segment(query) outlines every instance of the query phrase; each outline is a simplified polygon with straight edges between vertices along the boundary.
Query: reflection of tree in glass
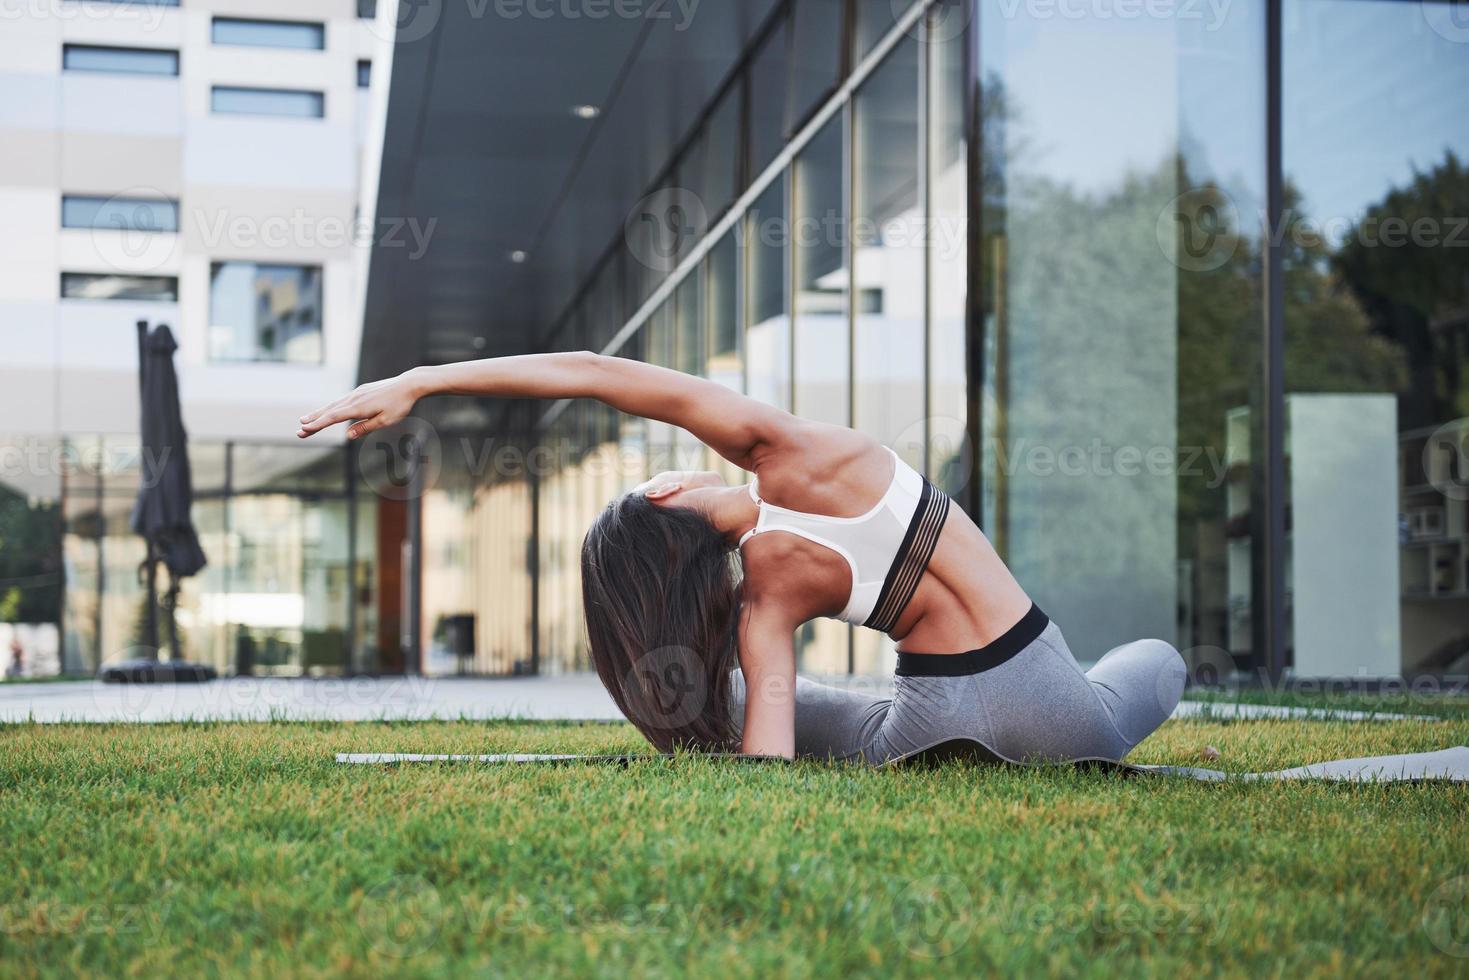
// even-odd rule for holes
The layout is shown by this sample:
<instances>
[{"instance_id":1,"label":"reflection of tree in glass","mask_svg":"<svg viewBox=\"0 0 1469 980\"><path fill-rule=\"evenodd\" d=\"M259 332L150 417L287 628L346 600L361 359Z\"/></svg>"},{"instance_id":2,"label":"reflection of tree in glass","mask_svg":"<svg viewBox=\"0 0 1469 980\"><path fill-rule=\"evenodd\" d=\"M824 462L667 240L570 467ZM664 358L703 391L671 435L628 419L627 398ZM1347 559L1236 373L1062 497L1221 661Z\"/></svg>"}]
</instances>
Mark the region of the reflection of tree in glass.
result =
<instances>
[{"instance_id":1,"label":"reflection of tree in glass","mask_svg":"<svg viewBox=\"0 0 1469 980\"><path fill-rule=\"evenodd\" d=\"M32 502L12 488L0 485L0 622L27 623L53 623L59 621L61 588L58 538L60 522L59 506L53 502Z\"/></svg>"},{"instance_id":2,"label":"reflection of tree in glass","mask_svg":"<svg viewBox=\"0 0 1469 980\"><path fill-rule=\"evenodd\" d=\"M1193 633L1179 642L1230 647L1224 614L1225 538L1248 533L1248 517L1229 525L1228 483L1220 480L1229 414L1259 400L1263 344L1262 272L1265 242L1257 220L1183 153L1119 176L1105 191L1084 192L1049 177L1034 161L1004 86L990 77L982 97L980 309L984 317L986 473L992 535L1004 550L1009 536L1039 581L1053 575L1105 589L1119 559L1058 547L1067 567L1046 568L1048 547L1023 541L1032 531L1053 537L1067 527L1066 510L1085 509L1084 523L1070 529L1087 540L1126 542L1127 561L1162 584L1162 558L1195 570L1178 586L1191 595ZM1356 297L1340 286L1324 245L1301 233L1297 192L1286 187L1287 225L1283 233L1288 362L1316 384L1334 391L1394 389L1402 368L1399 353L1377 336ZM1090 481L1028 480L1023 472L1006 474L1004 456L1022 445L1090 443L1115 446L1175 440L1180 471L1172 482L1178 516L1169 533L1156 522L1156 507L1172 504L1172 494L1155 481ZM1198 255L1159 253L1170 207L1239 218L1217 229L1218 267L1199 269ZM1178 215L1186 227L1200 227L1198 213Z\"/></svg>"},{"instance_id":3,"label":"reflection of tree in glass","mask_svg":"<svg viewBox=\"0 0 1469 980\"><path fill-rule=\"evenodd\" d=\"M1409 185L1391 190L1381 201L1369 208L1333 258L1332 268L1360 303L1371 322L1375 341L1399 350L1406 363L1407 383L1381 383L1379 389L1400 390L1400 428L1409 429L1434 425L1469 414L1469 389L1464 384L1465 359L1469 357L1469 229L1464 225L1469 212L1469 171L1450 150L1441 164L1415 175ZM1395 219L1397 230L1384 226Z\"/></svg>"}]
</instances>

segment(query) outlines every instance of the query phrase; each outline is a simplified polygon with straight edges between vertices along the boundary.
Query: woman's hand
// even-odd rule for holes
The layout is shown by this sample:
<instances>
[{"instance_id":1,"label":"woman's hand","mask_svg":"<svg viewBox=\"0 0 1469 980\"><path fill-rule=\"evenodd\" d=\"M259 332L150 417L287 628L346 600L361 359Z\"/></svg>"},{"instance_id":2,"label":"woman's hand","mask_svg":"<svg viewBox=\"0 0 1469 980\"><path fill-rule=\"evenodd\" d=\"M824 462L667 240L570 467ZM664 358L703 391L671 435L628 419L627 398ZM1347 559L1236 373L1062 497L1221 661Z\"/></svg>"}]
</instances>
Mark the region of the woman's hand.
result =
<instances>
[{"instance_id":1,"label":"woman's hand","mask_svg":"<svg viewBox=\"0 0 1469 980\"><path fill-rule=\"evenodd\" d=\"M340 422L351 421L346 436L355 440L368 433L393 424L407 416L418 399L429 393L419 374L411 371L395 377L362 385L347 395L314 412L301 417L297 436L303 439Z\"/></svg>"}]
</instances>

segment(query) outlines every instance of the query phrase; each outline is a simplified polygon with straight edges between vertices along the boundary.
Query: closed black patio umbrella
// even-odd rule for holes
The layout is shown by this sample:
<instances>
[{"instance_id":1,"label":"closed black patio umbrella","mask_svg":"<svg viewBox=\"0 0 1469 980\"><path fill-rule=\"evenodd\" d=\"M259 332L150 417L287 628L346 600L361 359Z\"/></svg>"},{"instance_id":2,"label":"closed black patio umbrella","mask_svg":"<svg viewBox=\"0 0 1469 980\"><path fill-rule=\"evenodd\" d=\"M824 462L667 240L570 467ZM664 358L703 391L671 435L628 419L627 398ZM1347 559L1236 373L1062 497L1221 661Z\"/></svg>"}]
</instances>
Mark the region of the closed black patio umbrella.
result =
<instances>
[{"instance_id":1,"label":"closed black patio umbrella","mask_svg":"<svg viewBox=\"0 0 1469 980\"><path fill-rule=\"evenodd\" d=\"M186 435L182 420L173 355L178 346L166 324L149 331L147 321L137 322L139 353L141 421L141 483L131 516L131 528L146 540L147 554L141 570L148 589L142 636L147 657L104 667L100 676L110 681L207 680L216 676L212 668L186 662L179 647L175 610L181 579L199 572L207 563L191 518L193 494ZM169 572L169 588L166 604L171 661L158 660L157 567L160 562Z\"/></svg>"}]
</instances>

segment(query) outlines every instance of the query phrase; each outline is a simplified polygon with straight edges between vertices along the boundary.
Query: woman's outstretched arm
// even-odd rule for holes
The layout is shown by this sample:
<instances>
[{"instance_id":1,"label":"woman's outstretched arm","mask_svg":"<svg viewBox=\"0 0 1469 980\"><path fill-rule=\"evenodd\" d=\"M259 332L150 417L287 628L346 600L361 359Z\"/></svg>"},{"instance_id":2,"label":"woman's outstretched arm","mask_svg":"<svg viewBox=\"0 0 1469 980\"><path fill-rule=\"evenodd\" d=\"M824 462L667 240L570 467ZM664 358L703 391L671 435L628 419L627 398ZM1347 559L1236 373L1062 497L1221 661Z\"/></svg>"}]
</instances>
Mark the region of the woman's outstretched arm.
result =
<instances>
[{"instance_id":1,"label":"woman's outstretched arm","mask_svg":"<svg viewBox=\"0 0 1469 980\"><path fill-rule=\"evenodd\" d=\"M630 359L605 356L587 351L520 355L415 368L397 377L362 385L349 394L301 418L297 436L303 439L340 422L349 422L348 437L354 439L404 419L418 399L435 394L451 394L552 399L587 397L596 399L626 413L682 427L737 466L752 470L755 457L762 449L791 440L798 421L789 414L707 380Z\"/></svg>"}]
</instances>

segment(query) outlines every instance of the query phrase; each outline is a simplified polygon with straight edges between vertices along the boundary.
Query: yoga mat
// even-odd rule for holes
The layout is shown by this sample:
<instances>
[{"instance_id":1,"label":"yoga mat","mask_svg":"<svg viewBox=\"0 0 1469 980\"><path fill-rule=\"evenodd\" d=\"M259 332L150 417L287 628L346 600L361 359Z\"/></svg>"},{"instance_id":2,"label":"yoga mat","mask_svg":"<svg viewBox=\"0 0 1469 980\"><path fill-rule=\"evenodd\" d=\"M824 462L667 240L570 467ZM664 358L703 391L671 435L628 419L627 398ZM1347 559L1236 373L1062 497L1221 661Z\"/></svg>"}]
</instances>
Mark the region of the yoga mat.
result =
<instances>
[{"instance_id":1,"label":"yoga mat","mask_svg":"<svg viewBox=\"0 0 1469 980\"><path fill-rule=\"evenodd\" d=\"M1461 746L1430 752L1333 760L1274 772L1237 774L1197 767L1106 763L1088 763L1126 774L1183 777L1205 782L1314 779L1347 782L1395 782L1438 781L1469 782L1469 747ZM430 763L530 764L574 765L579 764L625 765L660 757L652 754L588 755L562 754L521 754L449 755L400 753L338 753L336 763L357 765L388 765ZM777 763L789 761L779 757L728 755L708 756L742 764Z\"/></svg>"},{"instance_id":2,"label":"yoga mat","mask_svg":"<svg viewBox=\"0 0 1469 980\"><path fill-rule=\"evenodd\" d=\"M668 757L650 753L634 754L577 755L573 754L494 754L480 755L389 753L338 753L335 758L336 763L359 765L392 765L408 763L551 764L597 764L626 765L630 763ZM780 762L785 763L791 761L781 757L729 754L688 753L743 764Z\"/></svg>"}]
</instances>

